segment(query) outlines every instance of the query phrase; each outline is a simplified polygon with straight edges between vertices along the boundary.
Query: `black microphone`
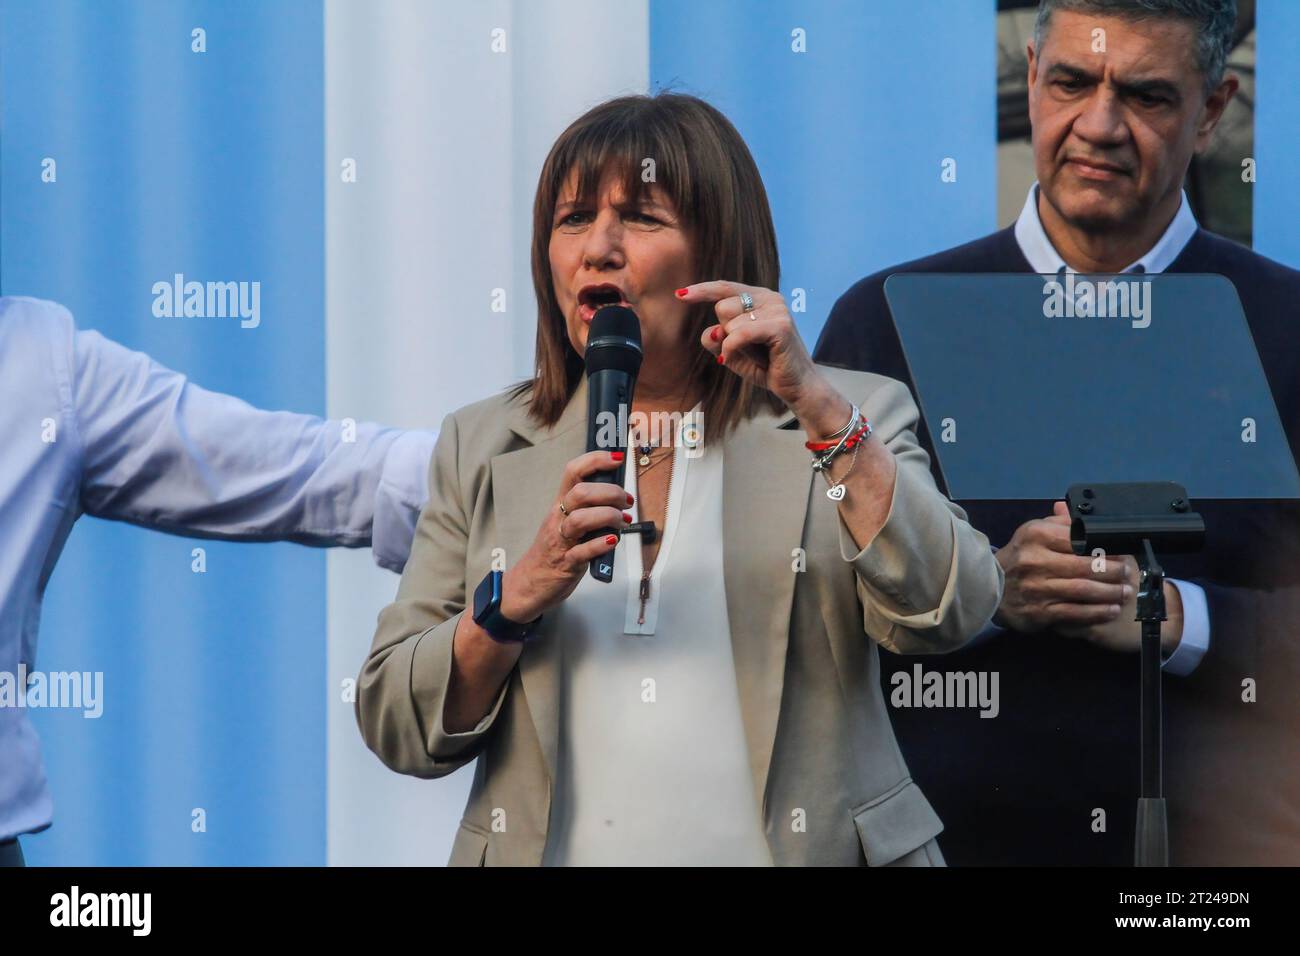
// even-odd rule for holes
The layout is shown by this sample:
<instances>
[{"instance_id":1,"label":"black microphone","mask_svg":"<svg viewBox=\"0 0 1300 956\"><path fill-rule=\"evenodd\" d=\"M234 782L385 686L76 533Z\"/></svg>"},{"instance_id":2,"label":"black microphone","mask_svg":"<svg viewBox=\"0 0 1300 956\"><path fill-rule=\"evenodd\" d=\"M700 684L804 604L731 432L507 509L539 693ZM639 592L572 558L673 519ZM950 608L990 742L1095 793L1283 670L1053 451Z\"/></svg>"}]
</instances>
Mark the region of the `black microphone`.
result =
<instances>
[{"instance_id":1,"label":"black microphone","mask_svg":"<svg viewBox=\"0 0 1300 956\"><path fill-rule=\"evenodd\" d=\"M591 320L584 359L588 385L588 410L587 451L623 451L626 457L615 469L594 473L585 480L623 485L626 462L628 420L637 377L643 358L640 322L636 314L627 306L609 305L597 310ZM607 583L612 580L614 565L614 549L591 561L590 574L597 580ZM587 533L583 542L623 530L611 528Z\"/></svg>"}]
</instances>

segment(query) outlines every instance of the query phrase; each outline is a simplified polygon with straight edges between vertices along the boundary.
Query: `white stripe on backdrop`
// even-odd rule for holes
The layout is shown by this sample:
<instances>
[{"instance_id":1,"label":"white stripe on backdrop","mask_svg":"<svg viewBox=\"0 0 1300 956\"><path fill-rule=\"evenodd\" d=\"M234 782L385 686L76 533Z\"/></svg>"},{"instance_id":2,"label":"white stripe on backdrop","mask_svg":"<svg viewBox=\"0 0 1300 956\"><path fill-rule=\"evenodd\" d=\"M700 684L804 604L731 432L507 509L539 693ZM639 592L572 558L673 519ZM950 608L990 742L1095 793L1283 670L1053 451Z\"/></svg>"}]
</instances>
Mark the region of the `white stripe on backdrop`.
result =
<instances>
[{"instance_id":1,"label":"white stripe on backdrop","mask_svg":"<svg viewBox=\"0 0 1300 956\"><path fill-rule=\"evenodd\" d=\"M327 403L330 417L376 420L399 426L437 428L444 415L530 374L536 317L529 261L532 197L545 152L565 126L591 105L611 96L648 89L648 14L646 0L611 4L597 0L497 0L475 3L392 0L368 3L327 0L325 22ZM369 553L334 550L328 556L328 860L331 865L423 865L445 863L472 779L472 767L435 782L400 776L385 769L360 740L351 705L342 701L341 682L356 675L371 642L377 613L393 598L397 578L374 567ZM505 289L506 312L492 309L494 289ZM344 163L355 160L356 182L343 182Z\"/></svg>"}]
</instances>

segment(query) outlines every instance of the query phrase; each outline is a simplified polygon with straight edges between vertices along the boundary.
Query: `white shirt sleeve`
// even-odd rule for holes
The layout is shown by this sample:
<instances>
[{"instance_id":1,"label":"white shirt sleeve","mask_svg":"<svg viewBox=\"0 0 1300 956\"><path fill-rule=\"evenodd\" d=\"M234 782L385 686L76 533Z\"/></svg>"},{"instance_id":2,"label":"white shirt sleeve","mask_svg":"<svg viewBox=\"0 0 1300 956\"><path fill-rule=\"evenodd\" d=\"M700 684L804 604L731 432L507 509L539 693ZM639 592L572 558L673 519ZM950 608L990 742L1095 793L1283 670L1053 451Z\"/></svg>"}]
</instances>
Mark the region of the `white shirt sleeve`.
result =
<instances>
[{"instance_id":1,"label":"white shirt sleeve","mask_svg":"<svg viewBox=\"0 0 1300 956\"><path fill-rule=\"evenodd\" d=\"M385 457L380 482L376 492L372 540L372 554L377 565L400 574L403 570L409 554L419 516L428 499L430 463L438 431L417 430L400 433L390 446Z\"/></svg>"},{"instance_id":2,"label":"white shirt sleeve","mask_svg":"<svg viewBox=\"0 0 1300 956\"><path fill-rule=\"evenodd\" d=\"M1183 605L1183 622L1180 642L1174 651L1162 664L1162 670L1180 676L1188 676L1197 667L1208 650L1210 641L1210 628L1207 602L1204 590L1197 584L1170 578L1178 591Z\"/></svg>"},{"instance_id":3,"label":"white shirt sleeve","mask_svg":"<svg viewBox=\"0 0 1300 956\"><path fill-rule=\"evenodd\" d=\"M78 331L74 336L73 421L81 446L80 507L90 514L190 536L251 540L287 540L312 545L367 546L375 539L374 558L382 566L398 571L405 563L418 514L427 496L427 468L435 437L432 433L405 432L368 423L331 421L289 412L259 410L237 398L205 390L181 375L92 331Z\"/></svg>"}]
</instances>

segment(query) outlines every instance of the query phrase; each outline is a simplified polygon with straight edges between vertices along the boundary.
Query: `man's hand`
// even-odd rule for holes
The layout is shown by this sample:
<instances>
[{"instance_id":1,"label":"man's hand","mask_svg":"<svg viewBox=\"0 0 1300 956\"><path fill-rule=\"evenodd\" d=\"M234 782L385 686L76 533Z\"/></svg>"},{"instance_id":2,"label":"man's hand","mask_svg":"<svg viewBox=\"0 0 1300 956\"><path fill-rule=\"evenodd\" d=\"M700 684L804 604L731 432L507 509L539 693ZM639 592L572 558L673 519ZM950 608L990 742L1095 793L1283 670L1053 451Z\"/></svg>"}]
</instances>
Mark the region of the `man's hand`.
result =
<instances>
[{"instance_id":1,"label":"man's hand","mask_svg":"<svg viewBox=\"0 0 1300 956\"><path fill-rule=\"evenodd\" d=\"M1140 582L1140 572L1135 558L1125 555L1118 559L1124 563L1126 581L1130 589L1129 595L1117 617L1111 622L1081 627L1059 626L1058 631L1065 636L1088 640L1107 649L1122 652L1138 652L1141 644L1141 624L1135 620L1137 599ZM1172 582L1166 579L1163 586L1165 598L1167 620L1161 624L1161 642L1163 654L1167 657L1175 650L1181 639L1183 610L1180 593Z\"/></svg>"},{"instance_id":2,"label":"man's hand","mask_svg":"<svg viewBox=\"0 0 1300 956\"><path fill-rule=\"evenodd\" d=\"M1027 522L1018 528L1009 543L997 552L996 557L1005 572L1004 596L993 623L1022 632L1032 632L1061 627L1087 628L1111 623L1117 619L1130 596L1126 591L1126 573L1122 561L1106 558L1104 570L1093 572L1093 558L1074 555L1069 538L1070 519L1064 502L1056 502L1052 516Z\"/></svg>"},{"instance_id":3,"label":"man's hand","mask_svg":"<svg viewBox=\"0 0 1300 956\"><path fill-rule=\"evenodd\" d=\"M1022 632L1053 630L1065 636L1086 640L1115 651L1137 651L1140 646L1140 625L1134 620L1139 576L1136 560L1129 556L1098 558L1074 555L1069 538L1070 519L1065 502L1055 502L1052 516L1024 523L996 556L1005 573L1004 596L993 623ZM1168 621L1162 626L1162 645L1166 653L1173 651L1181 635L1181 602L1175 585L1165 582Z\"/></svg>"}]
</instances>

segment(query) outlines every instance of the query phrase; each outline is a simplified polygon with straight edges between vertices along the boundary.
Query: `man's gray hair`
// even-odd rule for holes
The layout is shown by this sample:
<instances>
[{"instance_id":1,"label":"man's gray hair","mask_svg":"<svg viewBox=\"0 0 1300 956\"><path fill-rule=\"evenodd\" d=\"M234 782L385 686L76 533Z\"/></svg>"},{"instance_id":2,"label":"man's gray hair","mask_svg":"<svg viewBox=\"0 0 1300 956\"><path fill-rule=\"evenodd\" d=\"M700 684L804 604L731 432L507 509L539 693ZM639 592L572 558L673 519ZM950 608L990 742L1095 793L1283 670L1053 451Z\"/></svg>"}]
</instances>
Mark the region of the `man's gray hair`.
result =
<instances>
[{"instance_id":1,"label":"man's gray hair","mask_svg":"<svg viewBox=\"0 0 1300 956\"><path fill-rule=\"evenodd\" d=\"M1039 52L1042 48L1042 40L1053 12L1057 10L1087 14L1114 16L1136 21L1160 18L1178 18L1191 22L1196 29L1196 63L1204 78L1205 91L1208 96L1222 81L1227 58L1232 43L1237 15L1236 0L1040 0L1034 27L1034 49Z\"/></svg>"}]
</instances>

